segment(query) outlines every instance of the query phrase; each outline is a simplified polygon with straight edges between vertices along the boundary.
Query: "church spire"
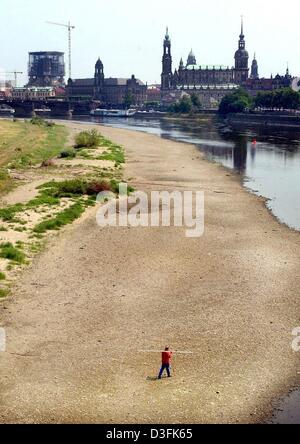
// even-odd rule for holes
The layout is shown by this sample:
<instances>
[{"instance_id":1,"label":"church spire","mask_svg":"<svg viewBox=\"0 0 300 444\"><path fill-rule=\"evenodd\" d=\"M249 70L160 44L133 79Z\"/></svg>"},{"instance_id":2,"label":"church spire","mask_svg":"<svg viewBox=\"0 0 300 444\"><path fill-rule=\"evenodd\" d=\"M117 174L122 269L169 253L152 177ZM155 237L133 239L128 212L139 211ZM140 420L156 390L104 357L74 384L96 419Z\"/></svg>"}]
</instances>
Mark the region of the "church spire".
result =
<instances>
[{"instance_id":1,"label":"church spire","mask_svg":"<svg viewBox=\"0 0 300 444\"><path fill-rule=\"evenodd\" d=\"M258 63L256 59L256 53L254 53L254 58L252 62L251 69L251 73L250 78L253 79L259 79L258 67Z\"/></svg>"},{"instance_id":2,"label":"church spire","mask_svg":"<svg viewBox=\"0 0 300 444\"><path fill-rule=\"evenodd\" d=\"M245 50L245 43L244 26L244 19L242 15L241 17L241 33L239 39L239 49L241 50Z\"/></svg>"},{"instance_id":3,"label":"church spire","mask_svg":"<svg viewBox=\"0 0 300 444\"><path fill-rule=\"evenodd\" d=\"M246 49L246 45L244 31L244 20L242 15L241 20L241 33L239 37L238 49L235 54L235 82L240 85L247 80L247 79L249 75L249 70L248 65L249 55Z\"/></svg>"},{"instance_id":4,"label":"church spire","mask_svg":"<svg viewBox=\"0 0 300 444\"><path fill-rule=\"evenodd\" d=\"M244 17L242 14L241 19L241 33L240 37L244 37Z\"/></svg>"},{"instance_id":5,"label":"church spire","mask_svg":"<svg viewBox=\"0 0 300 444\"><path fill-rule=\"evenodd\" d=\"M162 90L170 89L172 82L172 63L171 46L171 42L169 34L169 30L167 26L163 47L162 71Z\"/></svg>"},{"instance_id":6,"label":"church spire","mask_svg":"<svg viewBox=\"0 0 300 444\"><path fill-rule=\"evenodd\" d=\"M169 32L169 28L167 25L166 30L166 32L165 39L168 40L170 39Z\"/></svg>"}]
</instances>

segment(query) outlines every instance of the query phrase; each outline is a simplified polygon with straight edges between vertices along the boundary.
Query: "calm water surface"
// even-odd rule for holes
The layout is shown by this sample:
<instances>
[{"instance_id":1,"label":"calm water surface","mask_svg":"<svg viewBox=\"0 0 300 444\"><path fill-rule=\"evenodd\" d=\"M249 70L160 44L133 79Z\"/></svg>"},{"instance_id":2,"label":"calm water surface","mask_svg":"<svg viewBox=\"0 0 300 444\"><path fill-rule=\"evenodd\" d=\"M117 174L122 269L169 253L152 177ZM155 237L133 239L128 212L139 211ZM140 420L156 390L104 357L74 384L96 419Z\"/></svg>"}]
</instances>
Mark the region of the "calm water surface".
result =
<instances>
[{"instance_id":1,"label":"calm water surface","mask_svg":"<svg viewBox=\"0 0 300 444\"><path fill-rule=\"evenodd\" d=\"M256 194L268 199L267 206L280 221L295 229L300 231L300 131L286 130L248 128L234 129L227 127L223 122L218 120L198 122L157 119L107 119L87 119L93 123L99 123L114 127L130 129L146 132L183 142L195 144L204 152L208 159L216 161L229 168L234 170L243 177L244 185Z\"/></svg>"}]
</instances>

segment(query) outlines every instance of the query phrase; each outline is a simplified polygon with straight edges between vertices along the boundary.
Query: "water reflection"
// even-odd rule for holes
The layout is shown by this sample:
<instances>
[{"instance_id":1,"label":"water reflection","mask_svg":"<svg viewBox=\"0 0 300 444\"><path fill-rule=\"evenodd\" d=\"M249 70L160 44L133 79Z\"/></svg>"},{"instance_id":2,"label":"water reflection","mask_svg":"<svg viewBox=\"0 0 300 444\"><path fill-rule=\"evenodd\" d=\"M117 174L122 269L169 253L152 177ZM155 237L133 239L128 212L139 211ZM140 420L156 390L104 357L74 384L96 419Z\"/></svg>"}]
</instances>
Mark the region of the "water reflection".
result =
<instances>
[{"instance_id":1,"label":"water reflection","mask_svg":"<svg viewBox=\"0 0 300 444\"><path fill-rule=\"evenodd\" d=\"M253 128L249 127L229 128L222 120L207 118L200 122L159 119L102 119L94 120L93 122L107 125L152 133L162 137L195 144L205 153L208 159L219 162L229 168L233 169L244 177L244 185L254 192L269 199L268 207L279 219L291 227L300 230L300 130L280 130L276 128Z\"/></svg>"}]
</instances>

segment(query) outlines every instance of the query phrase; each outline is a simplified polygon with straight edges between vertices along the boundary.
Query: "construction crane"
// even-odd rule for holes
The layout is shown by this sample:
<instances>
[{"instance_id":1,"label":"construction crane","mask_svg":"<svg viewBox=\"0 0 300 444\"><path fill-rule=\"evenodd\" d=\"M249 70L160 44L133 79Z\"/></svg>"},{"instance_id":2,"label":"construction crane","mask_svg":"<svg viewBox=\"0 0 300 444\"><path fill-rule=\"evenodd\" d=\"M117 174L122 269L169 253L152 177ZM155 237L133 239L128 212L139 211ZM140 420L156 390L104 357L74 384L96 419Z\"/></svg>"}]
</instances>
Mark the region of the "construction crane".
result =
<instances>
[{"instance_id":1,"label":"construction crane","mask_svg":"<svg viewBox=\"0 0 300 444\"><path fill-rule=\"evenodd\" d=\"M69 55L68 53L69 61L69 77L71 80L72 76L72 34L72 30L76 29L74 28L76 27L69 22L67 23L69 24L64 24L53 22L45 22L52 25L59 26L66 28L67 28L68 32L68 49Z\"/></svg>"},{"instance_id":2,"label":"construction crane","mask_svg":"<svg viewBox=\"0 0 300 444\"><path fill-rule=\"evenodd\" d=\"M4 74L14 74L15 82L15 87L17 87L17 81L18 75L22 75L23 73L24 72L13 71L11 72L7 72Z\"/></svg>"}]
</instances>

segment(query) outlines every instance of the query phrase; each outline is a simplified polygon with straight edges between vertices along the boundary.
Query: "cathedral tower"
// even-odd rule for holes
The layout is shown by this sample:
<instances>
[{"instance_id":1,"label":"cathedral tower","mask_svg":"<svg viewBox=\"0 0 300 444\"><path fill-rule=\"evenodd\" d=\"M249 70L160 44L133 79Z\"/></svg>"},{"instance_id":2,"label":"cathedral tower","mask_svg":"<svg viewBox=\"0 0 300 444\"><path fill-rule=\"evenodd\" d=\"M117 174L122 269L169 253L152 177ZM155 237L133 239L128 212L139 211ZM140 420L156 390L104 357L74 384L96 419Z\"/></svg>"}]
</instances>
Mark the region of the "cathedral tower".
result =
<instances>
[{"instance_id":1,"label":"cathedral tower","mask_svg":"<svg viewBox=\"0 0 300 444\"><path fill-rule=\"evenodd\" d=\"M102 98L103 91L104 85L104 67L102 62L99 57L98 59L95 66L94 87L95 85L95 98L97 98L99 100L103 99Z\"/></svg>"},{"instance_id":2,"label":"cathedral tower","mask_svg":"<svg viewBox=\"0 0 300 444\"><path fill-rule=\"evenodd\" d=\"M161 89L163 90L167 90L171 89L172 85L172 66L171 45L171 41L169 36L168 27L167 29L164 41L164 50L162 62L162 68L161 85Z\"/></svg>"},{"instance_id":3,"label":"cathedral tower","mask_svg":"<svg viewBox=\"0 0 300 444\"><path fill-rule=\"evenodd\" d=\"M250 78L253 79L259 79L258 68L258 64L256 59L256 55L254 55L254 58L252 62L251 69L251 73Z\"/></svg>"},{"instance_id":4,"label":"cathedral tower","mask_svg":"<svg viewBox=\"0 0 300 444\"><path fill-rule=\"evenodd\" d=\"M242 17L241 28L241 32L239 40L239 47L235 54L235 83L239 84L240 85L248 79L249 73L248 60L249 62L249 55L246 49L245 39L244 32L243 18Z\"/></svg>"}]
</instances>

